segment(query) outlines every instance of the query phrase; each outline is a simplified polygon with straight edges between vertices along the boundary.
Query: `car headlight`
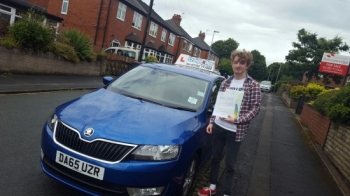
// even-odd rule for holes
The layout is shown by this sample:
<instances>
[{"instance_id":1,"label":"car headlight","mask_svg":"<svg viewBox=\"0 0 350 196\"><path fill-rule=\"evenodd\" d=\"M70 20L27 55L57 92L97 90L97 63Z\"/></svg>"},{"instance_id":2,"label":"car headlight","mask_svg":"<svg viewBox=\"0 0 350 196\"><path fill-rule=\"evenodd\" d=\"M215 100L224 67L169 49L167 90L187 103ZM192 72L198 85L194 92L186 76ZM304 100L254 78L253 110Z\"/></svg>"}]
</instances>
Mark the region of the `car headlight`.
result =
<instances>
[{"instance_id":1,"label":"car headlight","mask_svg":"<svg viewBox=\"0 0 350 196\"><path fill-rule=\"evenodd\" d=\"M58 118L56 114L54 113L52 113L47 121L47 123L50 129L53 131L56 123L58 120Z\"/></svg>"},{"instance_id":2,"label":"car headlight","mask_svg":"<svg viewBox=\"0 0 350 196\"><path fill-rule=\"evenodd\" d=\"M175 159L178 155L180 147L179 146L167 145L161 145L157 146L149 145L143 145L141 146L140 146L132 153L133 157L133 159L138 160L146 160L155 161L170 160Z\"/></svg>"}]
</instances>

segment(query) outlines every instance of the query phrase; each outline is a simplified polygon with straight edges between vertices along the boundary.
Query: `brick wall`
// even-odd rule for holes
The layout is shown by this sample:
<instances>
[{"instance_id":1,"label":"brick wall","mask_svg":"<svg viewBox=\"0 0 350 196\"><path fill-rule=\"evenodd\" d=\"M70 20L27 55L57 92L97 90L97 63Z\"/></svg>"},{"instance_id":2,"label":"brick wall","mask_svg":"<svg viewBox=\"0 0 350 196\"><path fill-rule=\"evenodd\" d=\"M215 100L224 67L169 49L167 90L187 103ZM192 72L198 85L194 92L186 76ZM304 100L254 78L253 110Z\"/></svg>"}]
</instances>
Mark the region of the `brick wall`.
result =
<instances>
[{"instance_id":1,"label":"brick wall","mask_svg":"<svg viewBox=\"0 0 350 196\"><path fill-rule=\"evenodd\" d=\"M327 117L321 114L310 106L311 105L304 104L301 115L301 119L302 121L308 128L320 145L323 146L325 142L327 135L328 130L331 122Z\"/></svg>"},{"instance_id":2,"label":"brick wall","mask_svg":"<svg viewBox=\"0 0 350 196\"><path fill-rule=\"evenodd\" d=\"M336 129L332 126L331 125L327 139L324 150L327 155L333 163L348 181L350 181L350 127L339 126L339 129Z\"/></svg>"},{"instance_id":3,"label":"brick wall","mask_svg":"<svg viewBox=\"0 0 350 196\"><path fill-rule=\"evenodd\" d=\"M101 72L102 67L99 63L91 62L87 62L73 63L65 60L51 53L46 53L38 52L40 53L22 52L17 49L8 50L3 47L0 47L0 73L8 72L12 73L31 74L51 74L74 75L99 76Z\"/></svg>"}]
</instances>

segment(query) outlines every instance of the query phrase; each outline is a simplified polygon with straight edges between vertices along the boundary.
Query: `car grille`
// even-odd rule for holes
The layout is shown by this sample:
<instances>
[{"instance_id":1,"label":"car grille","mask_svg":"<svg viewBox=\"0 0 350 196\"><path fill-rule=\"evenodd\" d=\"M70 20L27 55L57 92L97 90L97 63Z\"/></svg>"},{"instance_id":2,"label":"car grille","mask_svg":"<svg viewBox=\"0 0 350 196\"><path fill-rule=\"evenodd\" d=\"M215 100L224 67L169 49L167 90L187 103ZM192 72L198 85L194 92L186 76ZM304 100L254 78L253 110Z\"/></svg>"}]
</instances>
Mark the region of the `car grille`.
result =
<instances>
[{"instance_id":1,"label":"car grille","mask_svg":"<svg viewBox=\"0 0 350 196\"><path fill-rule=\"evenodd\" d=\"M90 177L71 170L63 166L58 164L52 160L51 160L45 156L43 160L43 164L45 168L58 177L65 180L65 181L76 185L80 187L93 192L100 195L109 195L128 196L127 191L125 187L120 186L107 182L95 179Z\"/></svg>"},{"instance_id":2,"label":"car grille","mask_svg":"<svg viewBox=\"0 0 350 196\"><path fill-rule=\"evenodd\" d=\"M96 140L92 142L88 142L81 139L79 133L73 130L65 125L59 121L56 128L55 133L55 138L57 142L66 147L70 149L80 153L103 161L114 162L118 162L120 161L136 147L132 146L125 145L118 143L113 143L108 141L102 140Z\"/></svg>"}]
</instances>

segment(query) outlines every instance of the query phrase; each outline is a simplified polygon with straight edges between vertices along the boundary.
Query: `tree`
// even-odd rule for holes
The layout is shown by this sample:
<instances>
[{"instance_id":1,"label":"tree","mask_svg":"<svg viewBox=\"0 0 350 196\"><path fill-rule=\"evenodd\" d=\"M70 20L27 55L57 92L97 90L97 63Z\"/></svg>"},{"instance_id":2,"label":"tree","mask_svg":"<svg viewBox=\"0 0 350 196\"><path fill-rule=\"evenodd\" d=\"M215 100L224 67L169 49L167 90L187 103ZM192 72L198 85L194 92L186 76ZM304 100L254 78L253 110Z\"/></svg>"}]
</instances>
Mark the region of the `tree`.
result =
<instances>
[{"instance_id":1,"label":"tree","mask_svg":"<svg viewBox=\"0 0 350 196\"><path fill-rule=\"evenodd\" d=\"M271 83L275 83L275 82L277 78L277 74L280 79L283 74L284 70L285 70L284 67L285 66L284 63L276 62L275 62L271 64L267 67L268 76L268 80L271 81L273 82Z\"/></svg>"},{"instance_id":2,"label":"tree","mask_svg":"<svg viewBox=\"0 0 350 196\"><path fill-rule=\"evenodd\" d=\"M223 70L227 71L228 75L233 75L233 72L231 64L231 60L226 58L222 58L220 61L219 66L218 64L218 68L219 70Z\"/></svg>"},{"instance_id":3,"label":"tree","mask_svg":"<svg viewBox=\"0 0 350 196\"><path fill-rule=\"evenodd\" d=\"M255 50L251 51L251 52L253 56L253 64L248 70L248 74L252 77L257 80L265 80L267 76L268 72L267 73L266 61L265 56L261 55L261 54L259 51Z\"/></svg>"},{"instance_id":4,"label":"tree","mask_svg":"<svg viewBox=\"0 0 350 196\"><path fill-rule=\"evenodd\" d=\"M349 51L349 46L345 43L343 43L343 38L336 36L332 39L321 38L317 38L317 33L310 33L304 29L300 29L297 34L298 41L291 44L295 49L290 50L286 58L286 59L290 66L302 66L307 73L308 81L314 76L318 77L318 69L324 52L333 53L338 53L341 51ZM331 78L336 82L340 82L340 77L330 74L324 74L326 79Z\"/></svg>"},{"instance_id":5,"label":"tree","mask_svg":"<svg viewBox=\"0 0 350 196\"><path fill-rule=\"evenodd\" d=\"M212 44L211 48L214 52L218 54L220 58L223 58L230 59L230 55L232 51L237 49L239 45L240 44L233 39L231 38L228 39L224 41L222 40L216 41L216 42Z\"/></svg>"}]
</instances>

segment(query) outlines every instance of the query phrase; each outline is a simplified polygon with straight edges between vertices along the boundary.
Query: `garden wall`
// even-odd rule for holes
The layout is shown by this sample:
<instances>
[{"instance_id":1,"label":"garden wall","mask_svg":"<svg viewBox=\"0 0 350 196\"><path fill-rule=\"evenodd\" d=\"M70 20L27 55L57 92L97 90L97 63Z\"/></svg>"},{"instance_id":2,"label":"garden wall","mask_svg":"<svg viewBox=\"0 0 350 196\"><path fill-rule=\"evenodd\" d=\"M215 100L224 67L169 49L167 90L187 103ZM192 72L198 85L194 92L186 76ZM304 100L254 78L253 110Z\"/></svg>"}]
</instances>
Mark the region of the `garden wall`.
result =
<instances>
[{"instance_id":1,"label":"garden wall","mask_svg":"<svg viewBox=\"0 0 350 196\"><path fill-rule=\"evenodd\" d=\"M331 127L328 134L324 150L328 157L348 181L350 182L350 127L339 126L339 127L340 128L336 129L332 126Z\"/></svg>"},{"instance_id":2,"label":"garden wall","mask_svg":"<svg viewBox=\"0 0 350 196\"><path fill-rule=\"evenodd\" d=\"M99 62L82 62L76 63L70 62L58 56L51 53L44 53L42 52L34 53L30 51L21 51L18 49L7 49L1 46L0 47L0 73L8 72L18 74L49 74L72 75L99 76L104 71L104 67L103 63Z\"/></svg>"},{"instance_id":3,"label":"garden wall","mask_svg":"<svg viewBox=\"0 0 350 196\"><path fill-rule=\"evenodd\" d=\"M331 121L325 116L321 114L310 106L311 105L305 104L304 105L301 114L301 118L302 122L306 125L317 141L321 146L324 146L326 140L327 134Z\"/></svg>"}]
</instances>

